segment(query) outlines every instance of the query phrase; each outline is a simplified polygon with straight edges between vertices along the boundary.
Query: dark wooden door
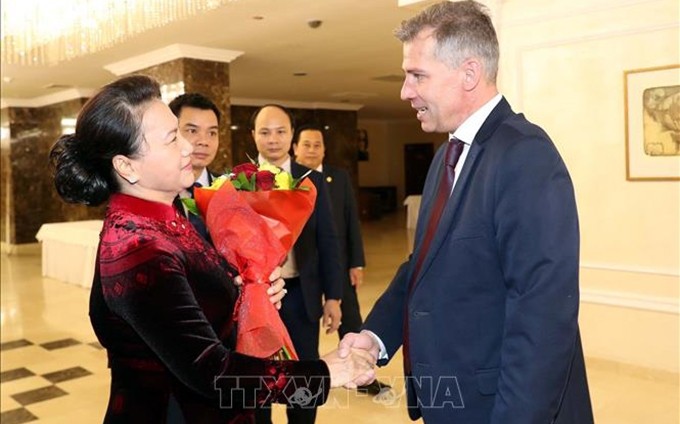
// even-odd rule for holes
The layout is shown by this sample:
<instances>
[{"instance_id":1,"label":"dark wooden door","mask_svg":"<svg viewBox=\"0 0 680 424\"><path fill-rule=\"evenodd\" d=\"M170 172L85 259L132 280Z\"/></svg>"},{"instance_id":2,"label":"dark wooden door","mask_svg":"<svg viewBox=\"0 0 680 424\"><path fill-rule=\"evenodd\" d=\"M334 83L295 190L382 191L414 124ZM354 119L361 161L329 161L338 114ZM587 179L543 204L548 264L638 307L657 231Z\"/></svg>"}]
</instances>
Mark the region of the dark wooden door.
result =
<instances>
[{"instance_id":1,"label":"dark wooden door","mask_svg":"<svg viewBox=\"0 0 680 424\"><path fill-rule=\"evenodd\" d=\"M434 148L433 143L413 143L404 145L405 195L421 195L430 164L432 161L434 153Z\"/></svg>"}]
</instances>

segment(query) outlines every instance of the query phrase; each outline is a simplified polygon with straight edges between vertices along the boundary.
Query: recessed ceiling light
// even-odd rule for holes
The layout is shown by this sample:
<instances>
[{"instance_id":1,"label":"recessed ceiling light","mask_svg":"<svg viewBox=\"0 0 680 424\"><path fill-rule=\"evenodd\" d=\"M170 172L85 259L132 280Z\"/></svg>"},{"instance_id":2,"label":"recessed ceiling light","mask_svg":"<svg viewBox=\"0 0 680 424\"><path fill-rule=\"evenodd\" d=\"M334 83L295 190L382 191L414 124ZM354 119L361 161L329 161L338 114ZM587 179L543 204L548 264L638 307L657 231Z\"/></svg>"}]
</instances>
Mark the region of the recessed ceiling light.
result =
<instances>
[{"instance_id":1,"label":"recessed ceiling light","mask_svg":"<svg viewBox=\"0 0 680 424\"><path fill-rule=\"evenodd\" d=\"M307 24L310 28L315 29L319 28L322 24L324 22L321 20L313 19L307 21Z\"/></svg>"}]
</instances>

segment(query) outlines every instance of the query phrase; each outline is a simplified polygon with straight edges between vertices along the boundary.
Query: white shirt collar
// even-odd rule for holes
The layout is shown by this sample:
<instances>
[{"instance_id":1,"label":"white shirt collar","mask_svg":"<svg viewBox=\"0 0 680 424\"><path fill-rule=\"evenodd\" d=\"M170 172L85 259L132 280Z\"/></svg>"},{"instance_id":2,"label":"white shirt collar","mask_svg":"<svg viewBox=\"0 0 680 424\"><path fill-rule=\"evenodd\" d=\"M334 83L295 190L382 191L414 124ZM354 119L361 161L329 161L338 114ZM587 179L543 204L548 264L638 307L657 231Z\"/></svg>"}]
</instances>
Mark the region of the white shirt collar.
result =
<instances>
[{"instance_id":1,"label":"white shirt collar","mask_svg":"<svg viewBox=\"0 0 680 424\"><path fill-rule=\"evenodd\" d=\"M486 103L465 120L454 132L453 134L449 134L449 138L455 137L469 145L472 143L477 133L492 111L502 99L502 95L499 93Z\"/></svg>"},{"instance_id":2,"label":"white shirt collar","mask_svg":"<svg viewBox=\"0 0 680 424\"><path fill-rule=\"evenodd\" d=\"M210 186L210 179L209 177L207 168L204 168L202 172L198 178L196 179L196 183L200 183L202 187L206 187Z\"/></svg>"},{"instance_id":3,"label":"white shirt collar","mask_svg":"<svg viewBox=\"0 0 680 424\"><path fill-rule=\"evenodd\" d=\"M291 168L291 158L288 154L287 159L278 167L289 173L292 173ZM267 163L271 163L265 159L261 154L258 154L258 163L260 164Z\"/></svg>"}]
</instances>

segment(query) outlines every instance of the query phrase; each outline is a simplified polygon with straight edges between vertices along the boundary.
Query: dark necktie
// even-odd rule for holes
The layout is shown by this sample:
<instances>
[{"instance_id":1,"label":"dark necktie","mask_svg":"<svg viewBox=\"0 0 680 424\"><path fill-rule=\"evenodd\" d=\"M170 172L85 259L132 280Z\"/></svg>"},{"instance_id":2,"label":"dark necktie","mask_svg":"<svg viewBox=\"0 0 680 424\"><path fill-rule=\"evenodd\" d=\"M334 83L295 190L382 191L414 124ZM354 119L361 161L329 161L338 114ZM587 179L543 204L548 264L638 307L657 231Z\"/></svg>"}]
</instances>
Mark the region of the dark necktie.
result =
<instances>
[{"instance_id":1,"label":"dark necktie","mask_svg":"<svg viewBox=\"0 0 680 424\"><path fill-rule=\"evenodd\" d=\"M456 138L452 138L448 143L445 154L444 163L444 167L427 222L427 226L423 240L417 256L414 271L408 285L407 300L405 307L404 320L404 341L403 345L404 367L407 374L411 374L408 331L409 333L408 314L408 299L412 291L420 271L423 262L428 252L430 245L438 226L440 218L452 191L455 175L455 168L464 147L464 143Z\"/></svg>"},{"instance_id":2,"label":"dark necktie","mask_svg":"<svg viewBox=\"0 0 680 424\"><path fill-rule=\"evenodd\" d=\"M211 240L206 226L202 218L192 213L186 213L184 208L178 195L174 202L175 207L179 210L181 214L185 215L190 222L194 227L199 234L206 240L210 242ZM192 198L194 197L193 192L195 187L203 187L200 183L196 182L191 186L187 188L187 190Z\"/></svg>"}]
</instances>

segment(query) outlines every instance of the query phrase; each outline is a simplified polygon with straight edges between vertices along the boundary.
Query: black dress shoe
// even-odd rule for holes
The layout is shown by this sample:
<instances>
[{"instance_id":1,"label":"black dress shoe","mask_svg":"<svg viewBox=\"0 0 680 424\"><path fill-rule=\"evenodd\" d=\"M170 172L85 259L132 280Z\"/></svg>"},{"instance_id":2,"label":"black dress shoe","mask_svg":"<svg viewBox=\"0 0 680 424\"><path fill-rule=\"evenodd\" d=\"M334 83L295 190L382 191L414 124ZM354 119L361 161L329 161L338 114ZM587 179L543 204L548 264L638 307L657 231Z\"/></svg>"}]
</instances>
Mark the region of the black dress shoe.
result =
<instances>
[{"instance_id":1,"label":"black dress shoe","mask_svg":"<svg viewBox=\"0 0 680 424\"><path fill-rule=\"evenodd\" d=\"M367 385L357 387L357 391L362 393L366 393L370 395L375 396L379 394L384 391L391 389L391 386L385 383L383 383L375 379L373 382Z\"/></svg>"}]
</instances>

